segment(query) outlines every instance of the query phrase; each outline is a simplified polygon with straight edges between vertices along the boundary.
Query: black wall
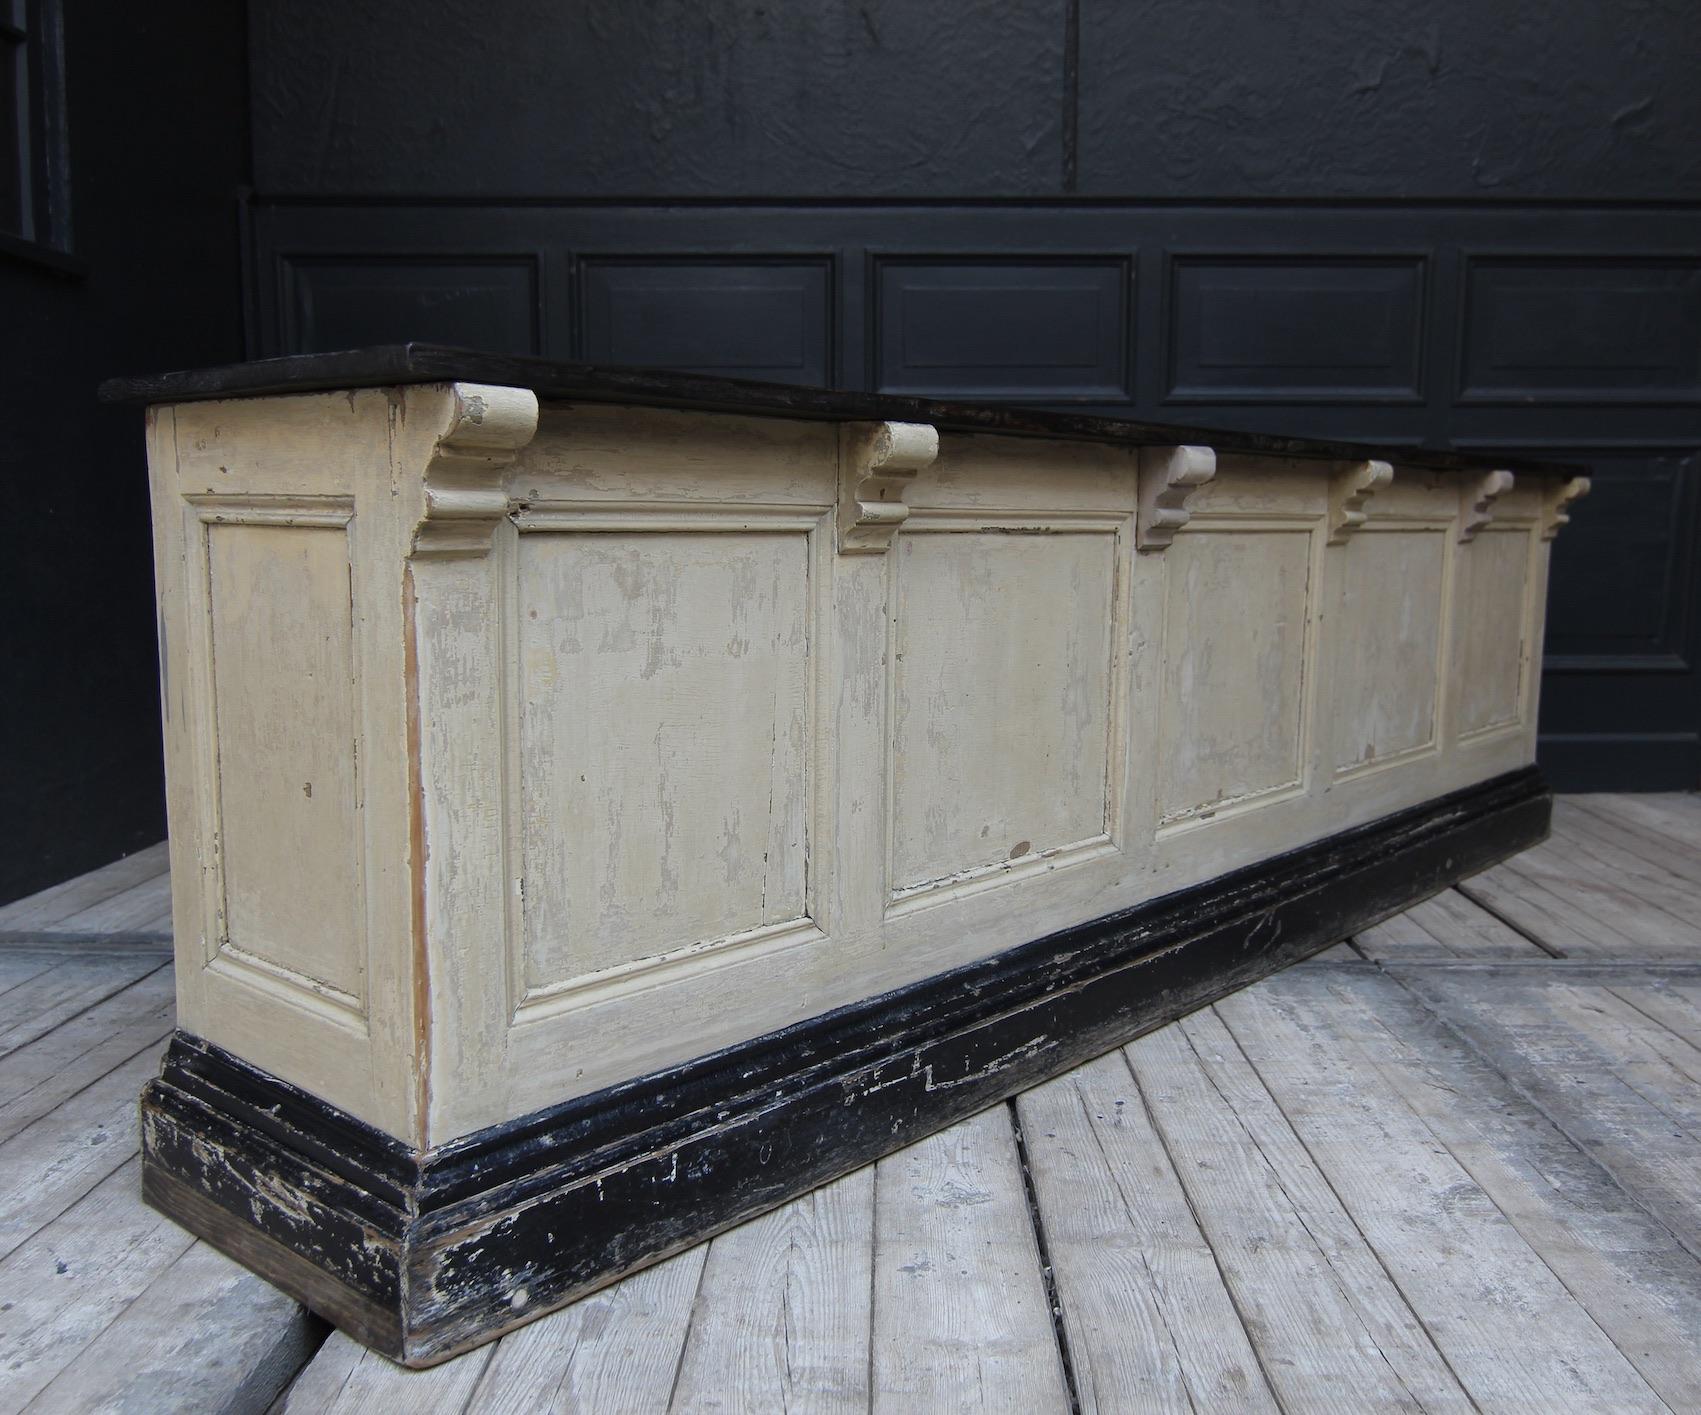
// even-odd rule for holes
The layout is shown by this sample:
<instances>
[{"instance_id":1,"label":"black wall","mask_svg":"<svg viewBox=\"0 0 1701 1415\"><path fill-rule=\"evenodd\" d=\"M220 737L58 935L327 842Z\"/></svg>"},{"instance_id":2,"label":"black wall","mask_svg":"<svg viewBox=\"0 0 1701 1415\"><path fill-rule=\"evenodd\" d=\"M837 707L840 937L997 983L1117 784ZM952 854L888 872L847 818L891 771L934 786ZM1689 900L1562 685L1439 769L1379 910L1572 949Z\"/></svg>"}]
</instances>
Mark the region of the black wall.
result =
<instances>
[{"instance_id":1,"label":"black wall","mask_svg":"<svg viewBox=\"0 0 1701 1415\"><path fill-rule=\"evenodd\" d=\"M1697 610L1701 501L1701 7L1688 0L1443 0L1419 8L1389 0L977 0L783 4L740 0L455 5L257 1L253 6L256 203L249 261L253 353L321 349L410 336L604 361L672 365L777 379L1129 410L1151 419L1538 453L1590 463L1598 484L1557 549L1543 704L1542 762L1561 787L1673 788L1701 780L1701 615Z\"/></svg>"},{"instance_id":2,"label":"black wall","mask_svg":"<svg viewBox=\"0 0 1701 1415\"><path fill-rule=\"evenodd\" d=\"M1051 198L1072 195L1175 199L1420 198L1668 199L1701 196L1697 60L1701 58L1701 10L1687 0L1257 0L529 0L473 7L448 0L253 0L256 185L266 195L518 197Z\"/></svg>"},{"instance_id":3,"label":"black wall","mask_svg":"<svg viewBox=\"0 0 1701 1415\"><path fill-rule=\"evenodd\" d=\"M73 260L55 265L0 247L0 478L6 505L5 551L0 556L0 658L7 670L0 706L0 902L31 891L163 838L159 701L145 461L139 415L96 405L95 385L113 373L234 358L242 350L236 193L247 169L245 25L240 7L214 0L162 0L144 5L65 6Z\"/></svg>"},{"instance_id":4,"label":"black wall","mask_svg":"<svg viewBox=\"0 0 1701 1415\"><path fill-rule=\"evenodd\" d=\"M92 404L99 376L411 336L782 378L1137 410L1150 418L1579 455L1599 476L1557 552L1543 757L1561 785L1694 786L1701 771L1701 614L1696 613L1701 415L1701 7L1688 0L1441 0L1419 7L1382 0L526 0L471 6L443 1L183 0L136 6L66 4L78 275L0 254L0 349L9 409L0 423L0 473L19 513L0 567L9 681L0 744L0 900L156 839L162 830L149 552L139 417ZM256 191L240 267L235 192L250 178Z\"/></svg>"}]
</instances>

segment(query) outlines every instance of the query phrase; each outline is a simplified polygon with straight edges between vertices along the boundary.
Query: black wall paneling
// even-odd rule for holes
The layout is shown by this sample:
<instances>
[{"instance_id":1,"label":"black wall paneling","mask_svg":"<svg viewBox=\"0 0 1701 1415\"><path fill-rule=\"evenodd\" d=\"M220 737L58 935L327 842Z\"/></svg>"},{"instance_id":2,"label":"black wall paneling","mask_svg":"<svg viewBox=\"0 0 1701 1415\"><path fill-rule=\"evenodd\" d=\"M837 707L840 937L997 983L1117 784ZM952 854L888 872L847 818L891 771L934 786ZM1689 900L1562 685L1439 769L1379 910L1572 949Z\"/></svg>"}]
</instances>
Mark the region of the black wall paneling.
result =
<instances>
[{"instance_id":1,"label":"black wall paneling","mask_svg":"<svg viewBox=\"0 0 1701 1415\"><path fill-rule=\"evenodd\" d=\"M1476 256L1469 257L1462 341L1460 398L1465 401L1653 404L1701 401L1701 256L1671 258Z\"/></svg>"},{"instance_id":2,"label":"black wall paneling","mask_svg":"<svg viewBox=\"0 0 1701 1415\"><path fill-rule=\"evenodd\" d=\"M1425 256L1356 257L1309 253L1284 255L1176 253L1171 258L1166 329L1169 360L1165 402L1319 402L1422 403Z\"/></svg>"},{"instance_id":3,"label":"black wall paneling","mask_svg":"<svg viewBox=\"0 0 1701 1415\"><path fill-rule=\"evenodd\" d=\"M1695 786L1700 772L1701 684L1696 668L1697 481L1701 471L1701 207L1264 203L1181 205L1126 202L839 203L429 203L272 199L252 207L248 255L254 356L417 337L500 349L530 337L546 354L888 391L1095 409L1167 421L1421 446L1517 449L1592 465L1599 485L1557 545L1543 706L1543 758L1559 785Z\"/></svg>"},{"instance_id":4,"label":"black wall paneling","mask_svg":"<svg viewBox=\"0 0 1701 1415\"><path fill-rule=\"evenodd\" d=\"M916 395L1016 399L1032 403L1119 402L1131 399L1128 314L1131 268L1129 259L988 258L964 254L942 257L873 256L873 391Z\"/></svg>"},{"instance_id":5,"label":"black wall paneling","mask_svg":"<svg viewBox=\"0 0 1701 1415\"><path fill-rule=\"evenodd\" d=\"M628 254L617 257L586 256L579 260L576 356L594 362L649 366L819 386L836 382L833 261L830 256L760 260L710 260Z\"/></svg>"},{"instance_id":6,"label":"black wall paneling","mask_svg":"<svg viewBox=\"0 0 1701 1415\"><path fill-rule=\"evenodd\" d=\"M290 346L301 350L326 351L382 342L382 332L403 321L420 330L419 338L444 340L507 353L542 354L541 274L536 256L491 254L459 259L387 253L383 255L322 259L311 257L280 262L284 337Z\"/></svg>"},{"instance_id":7,"label":"black wall paneling","mask_svg":"<svg viewBox=\"0 0 1701 1415\"><path fill-rule=\"evenodd\" d=\"M1672 789L1701 781L1701 448L1630 442L1613 446L1524 444L1502 450L1535 456L1561 456L1588 463L1593 484L1587 503L1576 503L1571 523L1554 544L1541 708L1544 758L1551 771L1575 789Z\"/></svg>"}]
</instances>

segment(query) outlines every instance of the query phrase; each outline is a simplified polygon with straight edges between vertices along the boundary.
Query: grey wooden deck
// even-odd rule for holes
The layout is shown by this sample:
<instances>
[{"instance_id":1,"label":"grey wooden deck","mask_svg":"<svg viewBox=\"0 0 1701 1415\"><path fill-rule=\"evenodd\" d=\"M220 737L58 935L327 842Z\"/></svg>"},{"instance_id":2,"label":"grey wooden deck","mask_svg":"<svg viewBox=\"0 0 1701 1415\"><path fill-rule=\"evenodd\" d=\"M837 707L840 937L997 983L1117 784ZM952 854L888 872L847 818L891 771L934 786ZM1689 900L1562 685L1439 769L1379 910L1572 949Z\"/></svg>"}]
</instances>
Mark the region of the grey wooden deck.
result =
<instances>
[{"instance_id":1,"label":"grey wooden deck","mask_svg":"<svg viewBox=\"0 0 1701 1415\"><path fill-rule=\"evenodd\" d=\"M436 1411L1286 1410L1687 1411L1701 1404L1701 797L1591 797L1561 801L1553 840L1323 955L438 1369L412 1374L370 1355L139 1203L134 1104L172 1022L163 852L143 853L0 912L0 1410L193 1409Z\"/></svg>"}]
</instances>

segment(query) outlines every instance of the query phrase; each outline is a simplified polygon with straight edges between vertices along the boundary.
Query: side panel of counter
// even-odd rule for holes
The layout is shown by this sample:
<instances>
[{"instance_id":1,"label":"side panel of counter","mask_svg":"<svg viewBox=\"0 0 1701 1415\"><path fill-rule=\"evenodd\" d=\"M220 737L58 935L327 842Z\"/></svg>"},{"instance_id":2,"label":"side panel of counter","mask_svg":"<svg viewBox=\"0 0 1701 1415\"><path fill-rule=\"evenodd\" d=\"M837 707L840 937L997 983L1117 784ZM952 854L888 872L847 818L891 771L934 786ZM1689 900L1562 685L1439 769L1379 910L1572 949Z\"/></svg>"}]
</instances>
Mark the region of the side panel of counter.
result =
<instances>
[{"instance_id":1,"label":"side panel of counter","mask_svg":"<svg viewBox=\"0 0 1701 1415\"><path fill-rule=\"evenodd\" d=\"M398 474L391 455L396 405L382 390L181 405L151 410L149 434L180 1026L406 1140L420 1137L410 913L407 675L402 583L406 537L417 514L418 489Z\"/></svg>"}]
</instances>

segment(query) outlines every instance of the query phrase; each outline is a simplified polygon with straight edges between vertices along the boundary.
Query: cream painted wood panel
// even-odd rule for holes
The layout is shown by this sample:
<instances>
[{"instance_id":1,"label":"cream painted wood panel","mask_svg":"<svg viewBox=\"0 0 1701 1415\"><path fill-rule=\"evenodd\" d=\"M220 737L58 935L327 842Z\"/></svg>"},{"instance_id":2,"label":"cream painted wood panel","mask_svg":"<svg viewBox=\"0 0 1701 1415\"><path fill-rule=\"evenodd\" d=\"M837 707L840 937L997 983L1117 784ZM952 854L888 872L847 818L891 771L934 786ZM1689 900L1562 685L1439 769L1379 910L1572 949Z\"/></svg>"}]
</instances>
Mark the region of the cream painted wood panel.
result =
<instances>
[{"instance_id":1,"label":"cream painted wood panel","mask_svg":"<svg viewBox=\"0 0 1701 1415\"><path fill-rule=\"evenodd\" d=\"M1206 815L1300 785L1304 767L1305 680L1310 632L1313 534L1310 528L1196 519L1166 553L1163 694L1155 766L1162 773L1161 820L1164 824Z\"/></svg>"},{"instance_id":2,"label":"cream painted wood panel","mask_svg":"<svg viewBox=\"0 0 1701 1415\"><path fill-rule=\"evenodd\" d=\"M787 521L781 529L525 534L520 538L518 607L525 984L529 995L601 969L806 917L810 617L809 529Z\"/></svg>"},{"instance_id":3,"label":"cream painted wood panel","mask_svg":"<svg viewBox=\"0 0 1701 1415\"><path fill-rule=\"evenodd\" d=\"M1458 688L1457 733L1462 737L1518 722L1527 670L1526 632L1528 625L1527 591L1530 583L1531 533L1528 529L1491 527L1458 547L1458 623L1454 680Z\"/></svg>"},{"instance_id":4,"label":"cream painted wood panel","mask_svg":"<svg viewBox=\"0 0 1701 1415\"><path fill-rule=\"evenodd\" d=\"M1331 761L1337 774L1366 769L1432 747L1438 736L1443 600L1449 545L1445 528L1383 529L1373 521L1336 552L1340 580L1330 608L1336 667L1330 717Z\"/></svg>"},{"instance_id":5,"label":"cream painted wood panel","mask_svg":"<svg viewBox=\"0 0 1701 1415\"><path fill-rule=\"evenodd\" d=\"M1110 778L1114 696L1122 652L1117 594L1119 541L1115 528L940 531L918 515L894 547L891 654L892 718L890 774L892 799L890 891L897 899L1032 855L1042 856L1109 840L1113 815Z\"/></svg>"},{"instance_id":6,"label":"cream painted wood panel","mask_svg":"<svg viewBox=\"0 0 1701 1415\"><path fill-rule=\"evenodd\" d=\"M1534 753L1535 673L1553 508L1550 490L1362 464L1032 439L626 407L538 404L529 391L456 384L231 400L153 410L150 427L180 1016L186 1029L416 1145L445 1141L959 966L1524 765Z\"/></svg>"},{"instance_id":7,"label":"cream painted wood panel","mask_svg":"<svg viewBox=\"0 0 1701 1415\"><path fill-rule=\"evenodd\" d=\"M210 509L205 523L214 720L220 762L216 790L219 895L213 902L220 923L213 944L237 963L267 967L356 1011L363 1010L364 981L352 627L347 526L270 524L221 518L245 513Z\"/></svg>"}]
</instances>

